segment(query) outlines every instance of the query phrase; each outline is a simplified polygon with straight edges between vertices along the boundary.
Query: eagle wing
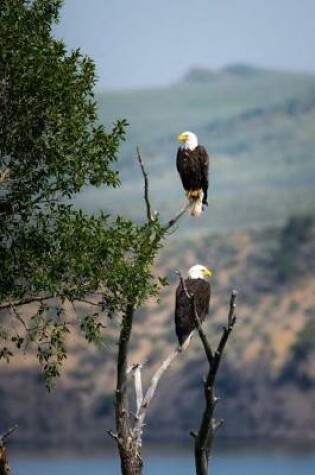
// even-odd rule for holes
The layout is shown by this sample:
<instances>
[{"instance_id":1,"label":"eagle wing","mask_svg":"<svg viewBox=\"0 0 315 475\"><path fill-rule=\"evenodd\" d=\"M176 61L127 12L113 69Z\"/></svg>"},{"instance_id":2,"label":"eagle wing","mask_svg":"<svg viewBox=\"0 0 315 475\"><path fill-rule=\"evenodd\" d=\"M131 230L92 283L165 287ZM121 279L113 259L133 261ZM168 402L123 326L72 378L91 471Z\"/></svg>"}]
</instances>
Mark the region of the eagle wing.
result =
<instances>
[{"instance_id":1,"label":"eagle wing","mask_svg":"<svg viewBox=\"0 0 315 475\"><path fill-rule=\"evenodd\" d=\"M197 155L200 169L200 173L201 187L203 191L203 202L204 204L208 204L207 202L208 186L209 162L209 157L207 151L205 147L201 145L198 145L195 150L195 151Z\"/></svg>"},{"instance_id":2,"label":"eagle wing","mask_svg":"<svg viewBox=\"0 0 315 475\"><path fill-rule=\"evenodd\" d=\"M208 181L209 163L209 156L204 146L198 145L193 151L182 149L184 148L179 147L177 153L176 164L177 170L181 178L183 186L186 191L203 189L203 203L207 204Z\"/></svg>"},{"instance_id":3,"label":"eagle wing","mask_svg":"<svg viewBox=\"0 0 315 475\"><path fill-rule=\"evenodd\" d=\"M177 170L181 178L184 189L188 192L192 187L192 178L195 174L194 167L194 162L191 156L191 152L180 147L179 146L177 153L176 164Z\"/></svg>"},{"instance_id":4,"label":"eagle wing","mask_svg":"<svg viewBox=\"0 0 315 475\"><path fill-rule=\"evenodd\" d=\"M194 316L194 311L192 302L188 299L181 282L176 289L175 316L175 329L179 344L182 345L192 331L195 327ZM203 279L188 279L185 280L185 285L189 295L193 294L197 312L201 322L204 320L209 310L211 291L210 283Z\"/></svg>"}]
</instances>

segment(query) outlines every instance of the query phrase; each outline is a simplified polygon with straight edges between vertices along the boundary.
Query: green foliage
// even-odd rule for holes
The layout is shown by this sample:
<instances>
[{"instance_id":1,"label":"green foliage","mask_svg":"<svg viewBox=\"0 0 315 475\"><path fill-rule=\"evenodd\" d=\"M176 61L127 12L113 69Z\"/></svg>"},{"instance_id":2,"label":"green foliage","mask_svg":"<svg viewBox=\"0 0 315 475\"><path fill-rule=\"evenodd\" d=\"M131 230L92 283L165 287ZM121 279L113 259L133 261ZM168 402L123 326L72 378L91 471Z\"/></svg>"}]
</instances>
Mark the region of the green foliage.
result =
<instances>
[{"instance_id":1,"label":"green foliage","mask_svg":"<svg viewBox=\"0 0 315 475\"><path fill-rule=\"evenodd\" d=\"M99 344L101 343L103 338L101 330L105 327L102 323L103 322L98 321L99 313L94 313L96 314L88 315L84 316L81 320L80 325L81 330L88 342L94 342L95 344Z\"/></svg>"},{"instance_id":2,"label":"green foliage","mask_svg":"<svg viewBox=\"0 0 315 475\"><path fill-rule=\"evenodd\" d=\"M0 334L2 345L0 359L9 360L16 350L24 350L35 346L49 386L58 375L66 354L66 338L70 325L63 312L64 300L83 301L97 290L102 294L100 304L81 320L81 328L88 341L99 342L104 325L100 318L103 311L109 315L125 313L128 303L136 309L149 297L156 295L163 282L156 281L151 274L152 263L161 244L165 231L157 218L153 223L136 224L126 219L103 214L96 216L86 215L71 204L76 194L87 186L104 186L116 187L119 183L118 173L113 167L117 157L119 146L125 135L126 120L118 120L109 132L99 123L93 93L95 81L95 68L93 62L78 50L68 52L63 42L53 38L51 31L53 23L57 20L62 1L56 0L2 0L0 7L0 137L0 265L5 271L0 274L0 303L6 312L6 328ZM15 305L10 306L10 302L31 302L34 298L38 302L32 317L25 321ZM11 324L13 318L22 326L16 332Z\"/></svg>"},{"instance_id":3,"label":"green foliage","mask_svg":"<svg viewBox=\"0 0 315 475\"><path fill-rule=\"evenodd\" d=\"M28 1L3 0L0 9L0 61L3 66L0 71L0 157L1 161L0 176L0 222L1 226L0 243L0 256L2 268L6 268L6 273L0 277L0 299L25 295L32 287L37 292L39 279L46 274L42 265L50 245L54 240L56 248L65 236L51 233L54 226L59 232L61 223L67 222L70 235L75 212L64 204L65 199L71 198L85 186L91 184L99 186L103 184L114 186L119 184L117 172L111 168L116 159L118 147L124 137L125 121L118 121L109 134L97 120L95 101L93 97L93 88L95 81L95 68L93 62L78 50L67 53L63 42L54 39L51 34L52 23L57 20L61 2L56 0Z\"/></svg>"}]
</instances>

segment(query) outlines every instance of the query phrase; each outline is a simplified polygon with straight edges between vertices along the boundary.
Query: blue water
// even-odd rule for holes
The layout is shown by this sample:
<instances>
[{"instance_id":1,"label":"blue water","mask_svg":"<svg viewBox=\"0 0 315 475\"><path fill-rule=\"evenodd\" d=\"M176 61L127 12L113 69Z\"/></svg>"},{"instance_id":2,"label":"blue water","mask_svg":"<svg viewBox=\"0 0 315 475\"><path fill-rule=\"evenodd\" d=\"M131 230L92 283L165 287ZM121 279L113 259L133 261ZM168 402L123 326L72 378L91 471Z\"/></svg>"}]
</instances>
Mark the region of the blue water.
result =
<instances>
[{"instance_id":1,"label":"blue water","mask_svg":"<svg viewBox=\"0 0 315 475\"><path fill-rule=\"evenodd\" d=\"M243 453L231 454L220 453L214 457L211 463L211 475L315 475L315 453L294 454L284 453L268 453L248 455ZM88 458L42 459L27 460L17 459L11 462L14 475L76 475L80 474L97 475L120 475L119 465L115 456L105 458ZM180 453L173 456L168 454L150 456L146 457L144 475L194 475L194 465L191 454Z\"/></svg>"}]
</instances>

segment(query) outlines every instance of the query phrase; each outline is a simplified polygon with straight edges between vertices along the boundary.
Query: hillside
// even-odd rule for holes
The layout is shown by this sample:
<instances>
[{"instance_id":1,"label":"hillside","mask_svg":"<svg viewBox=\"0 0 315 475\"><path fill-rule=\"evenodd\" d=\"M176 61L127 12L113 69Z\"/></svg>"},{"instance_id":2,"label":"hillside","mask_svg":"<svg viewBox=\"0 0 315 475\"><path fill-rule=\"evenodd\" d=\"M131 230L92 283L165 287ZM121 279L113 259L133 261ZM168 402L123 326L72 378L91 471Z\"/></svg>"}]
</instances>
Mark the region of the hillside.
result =
<instances>
[{"instance_id":1,"label":"hillside","mask_svg":"<svg viewBox=\"0 0 315 475\"><path fill-rule=\"evenodd\" d=\"M155 267L155 272L168 278L169 282L158 304L154 302L137 313L132 345L131 362L146 361L145 382L149 380L158 363L171 351L176 343L173 320L174 294L177 283L176 268L184 273L194 263L203 263L213 270L211 314L204 326L212 342L217 341L226 318L228 300L232 288L238 288L238 322L231 338L221 369L218 392L222 399L218 410L227 422L220 433L221 437L292 438L315 443L315 425L313 401L315 368L315 278L314 274L315 240L314 204L315 196L315 76L257 69L242 65L233 65L218 71L191 69L181 81L165 89L105 93L98 96L101 117L108 125L118 117L127 117L130 125L119 163L123 184L118 190L87 190L78 201L78 205L92 211L100 209L126 214L140 220L144 218L143 183L136 159L135 146L139 145L150 176L152 208L160 211L163 219L168 219L183 206L185 199L175 167L176 137L181 130L193 129L212 156L209 201L209 207L199 220L185 216L174 234L170 235ZM113 427L113 397L119 320L107 320L104 343L100 350L90 346L74 331L67 341L70 352L63 377L50 395L43 387L35 359L21 355L9 366L1 360L0 397L1 405L0 432L15 423L20 424L13 441L21 448L72 447L111 444L104 431ZM148 437L154 440L187 440L189 431L198 426L202 396L200 378L205 369L201 345L196 335L188 351L180 356L163 380L148 421Z\"/></svg>"},{"instance_id":2,"label":"hillside","mask_svg":"<svg viewBox=\"0 0 315 475\"><path fill-rule=\"evenodd\" d=\"M218 393L222 398L218 412L227 421L219 436L237 438L287 438L312 441L315 437L315 423L313 405L315 354L314 338L315 294L315 278L310 263L315 259L315 220L311 216L292 218L283 229L270 228L260 231L238 231L224 236L218 235L179 244L171 241L163 251L157 265L157 273L168 276L170 284L165 290L159 304L154 303L137 314L131 357L132 362L147 361L145 377L146 382L156 366L172 349L176 342L173 319L174 293L177 284L174 268L184 271L195 262L205 263L213 270L211 311L205 327L212 343L218 339L226 317L229 295L232 288L238 288L238 322L229 343L220 373ZM114 356L117 350L117 321L107 320L102 351L89 347L76 333L69 338L68 343L71 354L66 364L64 377L59 381L57 389L49 395L43 387L33 359L22 357L11 366L1 363L0 395L1 403L1 427L7 427L17 422L20 428L13 440L22 447L35 448L61 446L81 447L85 445L111 443L106 437L104 430L113 427ZM187 440L189 430L196 428L200 416L202 396L201 377L205 370L205 363L199 339L195 336L187 352L182 354L163 380L148 421L148 437L154 440Z\"/></svg>"},{"instance_id":3,"label":"hillside","mask_svg":"<svg viewBox=\"0 0 315 475\"><path fill-rule=\"evenodd\" d=\"M233 65L218 71L207 71L191 70L182 81L164 89L124 92L103 93L98 96L99 109L102 120L110 125L116 117L126 117L130 124L126 143L123 147L119 166L123 183L119 190L88 190L78 201L80 205L89 210L103 209L128 214L137 219L141 219L143 186L136 160L136 145L140 146L150 177L153 208L162 212L165 219L182 207L184 200L181 184L175 169L176 137L179 132L187 129L196 132L200 140L208 149L212 160L211 169L209 211L197 224L186 218L183 229L187 235L202 232L206 234L236 229L260 229L266 226L283 224L289 216L312 210L315 197L315 76L251 68L243 65Z\"/></svg>"}]
</instances>

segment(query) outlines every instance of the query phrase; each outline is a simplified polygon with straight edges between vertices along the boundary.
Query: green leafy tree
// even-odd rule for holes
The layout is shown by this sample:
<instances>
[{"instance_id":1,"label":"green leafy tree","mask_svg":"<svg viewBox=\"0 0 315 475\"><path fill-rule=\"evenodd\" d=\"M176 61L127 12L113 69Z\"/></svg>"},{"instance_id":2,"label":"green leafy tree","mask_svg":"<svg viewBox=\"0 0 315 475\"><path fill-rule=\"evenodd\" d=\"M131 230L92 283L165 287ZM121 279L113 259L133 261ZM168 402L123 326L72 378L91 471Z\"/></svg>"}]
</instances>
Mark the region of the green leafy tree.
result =
<instances>
[{"instance_id":1,"label":"green leafy tree","mask_svg":"<svg viewBox=\"0 0 315 475\"><path fill-rule=\"evenodd\" d=\"M35 349L49 388L60 373L62 364L67 355L65 339L71 328L65 309L66 303L85 305L86 312L74 312L83 333L88 341L98 342L102 339L103 315L120 317L121 323L116 400L117 429L123 473L138 473L132 469L138 465L139 453L129 442L126 387L128 346L132 329L134 312L150 297L157 295L159 287L166 282L152 277L152 263L173 220L163 226L156 215L153 219L147 199L147 220L142 224L136 224L126 219L103 214L92 216L74 208L72 199L86 186L119 186L119 177L114 168L119 146L125 135L126 120L117 121L109 133L98 121L93 93L95 81L94 63L78 50L67 52L64 42L54 39L51 26L57 21L62 2L58 0L3 0L0 5L0 263L0 357L9 362L16 351Z\"/></svg>"},{"instance_id":2,"label":"green leafy tree","mask_svg":"<svg viewBox=\"0 0 315 475\"><path fill-rule=\"evenodd\" d=\"M32 342L36 344L39 360L43 365L48 385L57 376L66 353L64 339L69 327L64 314L63 302L67 299L73 302L86 300L88 295L98 290L102 292L99 299L99 307L81 321L81 327L89 340L98 337L102 326L97 318L101 311L124 313L127 303L137 306L156 290L156 284L151 282L148 266L159 246L161 231L158 221L138 226L127 220L106 215L89 216L74 208L70 201L86 186L119 186L119 177L113 166L117 158L118 148L125 135L126 120L117 121L109 133L98 121L93 93L95 70L93 62L78 50L67 52L64 42L54 39L51 31L53 23L57 21L62 2L58 0L4 0L0 6L0 257L1 346L0 356L9 360L15 349L23 349ZM32 316L26 322L19 311L22 305L37 302ZM12 318L20 322L21 329L13 333Z\"/></svg>"},{"instance_id":3,"label":"green leafy tree","mask_svg":"<svg viewBox=\"0 0 315 475\"><path fill-rule=\"evenodd\" d=\"M183 350L177 347L157 371L145 396L136 384L137 410L134 416L129 409L128 376L132 370L139 377L140 365L128 369L128 355L135 311L150 298L158 295L160 287L166 284L165 279L153 277L152 268L154 260L169 230L185 212L185 208L166 224L162 224L158 215L152 216L148 192L148 181L139 151L138 157L145 185L146 220L140 225L124 218L104 214L86 215L72 205L75 195L88 186L119 186L119 177L114 168L119 146L125 135L126 120L118 120L108 132L98 121L93 92L95 81L94 63L78 50L68 52L63 42L55 39L51 31L53 25L58 19L62 0L2 0L0 4L0 293L0 358L9 361L16 351L35 349L49 388L59 374L67 354L66 335L70 332L73 318L69 320L66 308L68 303L87 341L98 343L103 339L104 317L115 317L121 321L118 347L116 395L115 401L116 430L108 432L117 441L121 462L121 470L124 475L139 475L142 471L142 432L146 411L153 397L158 381L175 357ZM5 438L12 428L0 437L1 450ZM203 439L210 445L208 431Z\"/></svg>"}]
</instances>

